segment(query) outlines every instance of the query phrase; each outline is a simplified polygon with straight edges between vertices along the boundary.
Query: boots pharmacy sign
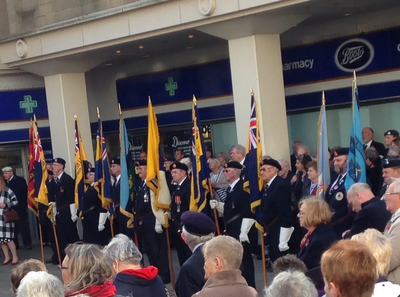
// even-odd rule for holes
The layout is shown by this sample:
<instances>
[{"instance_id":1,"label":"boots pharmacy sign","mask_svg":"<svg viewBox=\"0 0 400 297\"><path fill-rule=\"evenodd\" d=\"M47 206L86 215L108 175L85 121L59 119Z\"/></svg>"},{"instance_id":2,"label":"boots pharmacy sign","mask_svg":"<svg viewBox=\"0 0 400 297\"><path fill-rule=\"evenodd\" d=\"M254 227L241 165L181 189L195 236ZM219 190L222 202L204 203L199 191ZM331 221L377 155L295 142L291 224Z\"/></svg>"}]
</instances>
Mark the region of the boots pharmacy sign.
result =
<instances>
[{"instance_id":1,"label":"boots pharmacy sign","mask_svg":"<svg viewBox=\"0 0 400 297\"><path fill-rule=\"evenodd\" d=\"M341 44L337 49L335 53L335 62L337 66L342 70L346 72L360 71L366 68L372 61L374 57L374 49L371 43L364 39L357 38L355 39L351 39Z\"/></svg>"}]
</instances>

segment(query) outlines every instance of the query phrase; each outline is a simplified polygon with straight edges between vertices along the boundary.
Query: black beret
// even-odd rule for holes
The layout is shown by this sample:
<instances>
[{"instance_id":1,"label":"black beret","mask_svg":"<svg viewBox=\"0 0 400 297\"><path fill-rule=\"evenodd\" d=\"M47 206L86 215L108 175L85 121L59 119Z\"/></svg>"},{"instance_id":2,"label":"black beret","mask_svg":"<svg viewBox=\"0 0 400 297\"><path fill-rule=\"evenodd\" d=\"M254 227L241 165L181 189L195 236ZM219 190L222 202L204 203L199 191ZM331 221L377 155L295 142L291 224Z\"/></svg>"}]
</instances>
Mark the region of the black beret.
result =
<instances>
[{"instance_id":1,"label":"black beret","mask_svg":"<svg viewBox=\"0 0 400 297\"><path fill-rule=\"evenodd\" d=\"M245 167L238 162L236 161L229 161L229 162L225 164L225 168L232 168L241 170Z\"/></svg>"},{"instance_id":2,"label":"black beret","mask_svg":"<svg viewBox=\"0 0 400 297\"><path fill-rule=\"evenodd\" d=\"M188 169L187 165L184 164L180 162L177 161L175 162L174 163L170 165L170 170L172 171L174 169L179 169L183 170L187 172L188 170Z\"/></svg>"},{"instance_id":3,"label":"black beret","mask_svg":"<svg viewBox=\"0 0 400 297\"><path fill-rule=\"evenodd\" d=\"M340 148L338 149L334 152L333 156L336 157L344 155L348 155L349 153L349 148Z\"/></svg>"},{"instance_id":4,"label":"black beret","mask_svg":"<svg viewBox=\"0 0 400 297\"><path fill-rule=\"evenodd\" d=\"M382 160L382 167L385 168L400 167L400 157L390 157Z\"/></svg>"},{"instance_id":5,"label":"black beret","mask_svg":"<svg viewBox=\"0 0 400 297\"><path fill-rule=\"evenodd\" d=\"M191 234L198 236L204 236L216 232L216 225L212 219L208 216L206 214L197 212L190 211L186 211L181 215L181 220L186 231L187 231Z\"/></svg>"},{"instance_id":6,"label":"black beret","mask_svg":"<svg viewBox=\"0 0 400 297\"><path fill-rule=\"evenodd\" d=\"M118 156L117 158L113 158L111 161L111 165L112 164L120 165L120 159Z\"/></svg>"},{"instance_id":7,"label":"black beret","mask_svg":"<svg viewBox=\"0 0 400 297\"><path fill-rule=\"evenodd\" d=\"M140 160L136 162L137 166L147 166L147 160Z\"/></svg>"},{"instance_id":8,"label":"black beret","mask_svg":"<svg viewBox=\"0 0 400 297\"><path fill-rule=\"evenodd\" d=\"M88 167L87 173L95 173L95 167L90 167L89 169Z\"/></svg>"},{"instance_id":9,"label":"black beret","mask_svg":"<svg viewBox=\"0 0 400 297\"><path fill-rule=\"evenodd\" d=\"M399 136L399 132L396 130L389 130L385 132L384 135L384 136L388 135Z\"/></svg>"},{"instance_id":10,"label":"black beret","mask_svg":"<svg viewBox=\"0 0 400 297\"><path fill-rule=\"evenodd\" d=\"M269 165L275 167L279 170L282 170L282 168L280 164L277 160L273 159L264 159L262 163L262 165Z\"/></svg>"},{"instance_id":11,"label":"black beret","mask_svg":"<svg viewBox=\"0 0 400 297\"><path fill-rule=\"evenodd\" d=\"M53 163L57 163L63 165L67 164L66 163L66 161L62 158L54 158L53 161Z\"/></svg>"},{"instance_id":12,"label":"black beret","mask_svg":"<svg viewBox=\"0 0 400 297\"><path fill-rule=\"evenodd\" d=\"M166 155L164 158L164 163L166 161L170 161L174 162L175 160L175 158L171 155Z\"/></svg>"}]
</instances>

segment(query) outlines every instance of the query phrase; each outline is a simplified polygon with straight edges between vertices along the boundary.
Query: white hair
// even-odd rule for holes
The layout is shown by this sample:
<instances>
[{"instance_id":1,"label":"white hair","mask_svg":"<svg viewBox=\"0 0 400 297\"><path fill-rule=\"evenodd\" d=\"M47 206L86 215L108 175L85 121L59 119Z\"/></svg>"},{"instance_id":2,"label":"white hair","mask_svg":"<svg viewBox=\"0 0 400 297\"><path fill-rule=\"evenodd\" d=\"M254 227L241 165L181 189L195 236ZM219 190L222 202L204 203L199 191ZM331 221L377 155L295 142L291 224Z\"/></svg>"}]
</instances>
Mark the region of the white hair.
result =
<instances>
[{"instance_id":1,"label":"white hair","mask_svg":"<svg viewBox=\"0 0 400 297\"><path fill-rule=\"evenodd\" d=\"M52 275L47 272L43 271L31 271L23 278L17 291L17 296L20 297L64 297L64 289L62 284L60 280L56 276Z\"/></svg>"},{"instance_id":2,"label":"white hair","mask_svg":"<svg viewBox=\"0 0 400 297\"><path fill-rule=\"evenodd\" d=\"M303 272L295 271L285 271L278 274L274 279L271 285L265 289L265 297L288 297L286 296L295 297L318 297L318 293L313 283L307 278Z\"/></svg>"},{"instance_id":3,"label":"white hair","mask_svg":"<svg viewBox=\"0 0 400 297\"><path fill-rule=\"evenodd\" d=\"M390 186L394 187L393 188L393 191L396 193L400 193L400 178L392 178L392 183L391 181Z\"/></svg>"},{"instance_id":4,"label":"white hair","mask_svg":"<svg viewBox=\"0 0 400 297\"><path fill-rule=\"evenodd\" d=\"M111 263L115 262L119 262L136 265L140 265L142 259L142 255L141 253L135 244L130 238L123 234L118 234L112 239L108 245L104 247L103 252L104 252L107 263L111 265Z\"/></svg>"},{"instance_id":5,"label":"white hair","mask_svg":"<svg viewBox=\"0 0 400 297\"><path fill-rule=\"evenodd\" d=\"M187 245L190 246L196 246L197 244L204 243L210 240L214 237L214 233L211 233L207 235L200 236L194 235L187 231L183 225L182 232L186 237Z\"/></svg>"},{"instance_id":6,"label":"white hair","mask_svg":"<svg viewBox=\"0 0 400 297\"><path fill-rule=\"evenodd\" d=\"M278 161L281 165L282 167L282 164L285 164L285 166L290 168L289 165L288 161L283 159L279 159Z\"/></svg>"},{"instance_id":7,"label":"white hair","mask_svg":"<svg viewBox=\"0 0 400 297\"><path fill-rule=\"evenodd\" d=\"M347 194L348 196L352 195L357 192L361 193L369 191L371 192L371 189L369 185L368 184L359 182L360 183L354 183L349 189Z\"/></svg>"},{"instance_id":8,"label":"white hair","mask_svg":"<svg viewBox=\"0 0 400 297\"><path fill-rule=\"evenodd\" d=\"M243 145L237 144L239 145L232 146L229 151L230 152L234 149L238 152L240 153L244 156L246 156L246 149Z\"/></svg>"}]
</instances>

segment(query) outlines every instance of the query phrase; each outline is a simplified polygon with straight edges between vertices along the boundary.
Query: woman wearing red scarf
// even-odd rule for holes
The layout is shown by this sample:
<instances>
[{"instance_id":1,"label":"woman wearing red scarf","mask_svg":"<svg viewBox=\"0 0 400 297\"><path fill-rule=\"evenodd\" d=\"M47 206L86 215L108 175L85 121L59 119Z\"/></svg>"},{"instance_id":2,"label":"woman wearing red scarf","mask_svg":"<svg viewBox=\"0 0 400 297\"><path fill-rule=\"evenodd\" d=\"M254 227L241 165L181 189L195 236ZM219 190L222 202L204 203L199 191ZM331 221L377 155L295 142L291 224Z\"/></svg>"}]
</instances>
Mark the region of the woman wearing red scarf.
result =
<instances>
[{"instance_id":1,"label":"woman wearing red scarf","mask_svg":"<svg viewBox=\"0 0 400 297\"><path fill-rule=\"evenodd\" d=\"M111 267L106 264L104 255L99 246L90 244L72 244L66 248L66 255L60 268L62 272L62 277L64 282L66 297L81 295L93 297L111 297L115 296L116 290L111 279L113 275Z\"/></svg>"},{"instance_id":2,"label":"woman wearing red scarf","mask_svg":"<svg viewBox=\"0 0 400 297\"><path fill-rule=\"evenodd\" d=\"M309 270L320 266L321 255L338 239L333 229L329 224L333 214L329 206L324 199L315 196L311 196L300 200L299 207L300 210L298 216L300 222L300 226L307 229L307 232L302 241L300 247L301 249L298 255L299 259L303 261Z\"/></svg>"}]
</instances>

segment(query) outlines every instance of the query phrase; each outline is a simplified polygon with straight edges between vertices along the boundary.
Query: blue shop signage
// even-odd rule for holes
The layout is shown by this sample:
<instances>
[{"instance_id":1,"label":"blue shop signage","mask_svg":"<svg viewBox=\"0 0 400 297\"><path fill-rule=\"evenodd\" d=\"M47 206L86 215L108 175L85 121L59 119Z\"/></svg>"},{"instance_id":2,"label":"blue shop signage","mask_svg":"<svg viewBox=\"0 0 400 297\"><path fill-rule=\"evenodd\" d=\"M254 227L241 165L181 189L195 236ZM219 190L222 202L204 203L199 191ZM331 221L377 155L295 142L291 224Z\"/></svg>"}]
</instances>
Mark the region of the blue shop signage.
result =
<instances>
[{"instance_id":1,"label":"blue shop signage","mask_svg":"<svg viewBox=\"0 0 400 297\"><path fill-rule=\"evenodd\" d=\"M35 114L37 118L47 118L48 114L45 90L44 88L40 89L21 90L5 91L0 91L0 106L5 107L0 109L0 121L30 120Z\"/></svg>"}]
</instances>

